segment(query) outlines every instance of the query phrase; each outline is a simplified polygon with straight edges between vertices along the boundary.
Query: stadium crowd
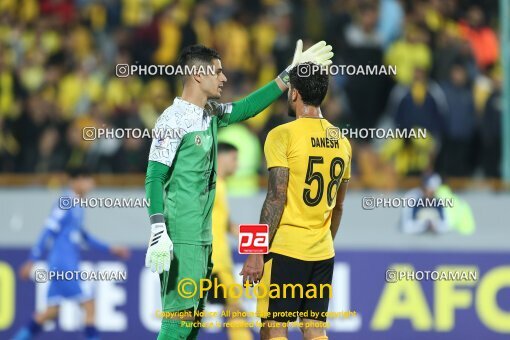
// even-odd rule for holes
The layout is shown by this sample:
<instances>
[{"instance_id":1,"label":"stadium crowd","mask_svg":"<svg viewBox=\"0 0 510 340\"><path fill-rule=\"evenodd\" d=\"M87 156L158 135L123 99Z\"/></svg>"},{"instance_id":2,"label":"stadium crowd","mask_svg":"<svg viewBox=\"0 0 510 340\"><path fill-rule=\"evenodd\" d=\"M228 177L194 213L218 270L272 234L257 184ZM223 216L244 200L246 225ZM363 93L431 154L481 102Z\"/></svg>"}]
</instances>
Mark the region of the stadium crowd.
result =
<instances>
[{"instance_id":1,"label":"stadium crowd","mask_svg":"<svg viewBox=\"0 0 510 340\"><path fill-rule=\"evenodd\" d=\"M377 189L392 188L399 178L434 170L445 176L500 178L501 130L500 124L502 73L499 60L497 1L469 0L306 0L294 1L272 0L180 0L94 0L3 0L0 5L0 172L44 173L61 171L69 166L86 163L99 173L144 173L151 139L135 138L83 140L83 127L152 128L158 116L172 101L181 86L177 76L134 75L117 77L116 64L174 65L182 46L199 43L216 48L220 52L228 80L221 101L235 100L273 79L290 61L297 38L305 38L305 44L324 39L334 47L336 65L396 65L396 77L380 75L332 75L329 94L323 106L325 117L340 127L359 128L427 128L427 138L373 140L369 138L353 140L353 173L365 186ZM241 152L240 171L261 172L263 162L261 148L269 129L288 120L286 96L244 125L225 129L219 137L237 145Z\"/></svg>"}]
</instances>

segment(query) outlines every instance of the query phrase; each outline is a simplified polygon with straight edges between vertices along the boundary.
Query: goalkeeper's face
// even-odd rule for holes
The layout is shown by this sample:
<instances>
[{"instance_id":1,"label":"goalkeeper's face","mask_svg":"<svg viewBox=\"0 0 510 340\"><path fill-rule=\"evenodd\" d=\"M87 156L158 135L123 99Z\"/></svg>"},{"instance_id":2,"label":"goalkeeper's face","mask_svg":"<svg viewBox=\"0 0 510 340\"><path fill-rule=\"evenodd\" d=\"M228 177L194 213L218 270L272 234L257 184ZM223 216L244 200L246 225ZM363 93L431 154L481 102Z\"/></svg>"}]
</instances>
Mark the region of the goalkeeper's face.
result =
<instances>
[{"instance_id":1,"label":"goalkeeper's face","mask_svg":"<svg viewBox=\"0 0 510 340\"><path fill-rule=\"evenodd\" d=\"M212 64L214 67L214 74L210 74L208 71L206 74L199 77L199 85L202 92L206 95L208 99L219 99L221 96L223 86L227 79L222 70L221 60L217 59L213 59Z\"/></svg>"}]
</instances>

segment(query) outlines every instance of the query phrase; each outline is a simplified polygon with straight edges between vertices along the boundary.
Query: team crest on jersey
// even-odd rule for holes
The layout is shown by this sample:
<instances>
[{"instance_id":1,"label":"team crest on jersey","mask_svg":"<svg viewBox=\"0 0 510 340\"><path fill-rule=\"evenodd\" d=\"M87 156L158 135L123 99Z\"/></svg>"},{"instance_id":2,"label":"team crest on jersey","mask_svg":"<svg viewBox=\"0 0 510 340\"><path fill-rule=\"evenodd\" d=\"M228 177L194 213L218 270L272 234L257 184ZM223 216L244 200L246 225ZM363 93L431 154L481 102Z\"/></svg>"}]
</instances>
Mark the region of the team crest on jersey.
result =
<instances>
[{"instance_id":1,"label":"team crest on jersey","mask_svg":"<svg viewBox=\"0 0 510 340\"><path fill-rule=\"evenodd\" d=\"M195 144L198 146L200 146L202 143L201 137L198 135L195 137Z\"/></svg>"}]
</instances>

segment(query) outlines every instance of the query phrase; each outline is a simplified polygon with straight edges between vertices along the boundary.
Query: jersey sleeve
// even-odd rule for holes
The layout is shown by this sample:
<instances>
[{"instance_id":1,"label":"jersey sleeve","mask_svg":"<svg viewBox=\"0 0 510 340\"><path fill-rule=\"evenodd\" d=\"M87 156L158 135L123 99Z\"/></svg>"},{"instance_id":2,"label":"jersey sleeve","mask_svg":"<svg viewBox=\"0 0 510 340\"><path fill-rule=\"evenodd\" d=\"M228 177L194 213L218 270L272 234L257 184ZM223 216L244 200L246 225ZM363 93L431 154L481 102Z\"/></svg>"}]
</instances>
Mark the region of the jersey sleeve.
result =
<instances>
[{"instance_id":1,"label":"jersey sleeve","mask_svg":"<svg viewBox=\"0 0 510 340\"><path fill-rule=\"evenodd\" d=\"M185 117L172 114L168 112L164 112L157 120L153 135L154 137L150 148L149 161L153 161L161 163L169 167L171 166L174 159L183 136L186 131L186 124Z\"/></svg>"},{"instance_id":2,"label":"jersey sleeve","mask_svg":"<svg viewBox=\"0 0 510 340\"><path fill-rule=\"evenodd\" d=\"M212 114L218 117L218 127L224 127L234 123L240 122L250 118L261 112L280 97L283 92L274 80L245 97L233 103L221 104L211 101L210 110L212 109Z\"/></svg>"},{"instance_id":3,"label":"jersey sleeve","mask_svg":"<svg viewBox=\"0 0 510 340\"><path fill-rule=\"evenodd\" d=\"M44 228L37 242L31 250L29 258L34 261L39 260L42 256L49 242L60 232L61 228L61 222L65 215L68 210L63 210L57 205L55 205L52 210L49 216L45 222Z\"/></svg>"},{"instance_id":4,"label":"jersey sleeve","mask_svg":"<svg viewBox=\"0 0 510 340\"><path fill-rule=\"evenodd\" d=\"M345 140L345 144L348 151L348 159L344 161L346 161L344 173L342 179L342 181L346 181L350 180L351 174L351 167L352 153L352 149L350 143L346 138Z\"/></svg>"},{"instance_id":5,"label":"jersey sleeve","mask_svg":"<svg viewBox=\"0 0 510 340\"><path fill-rule=\"evenodd\" d=\"M269 169L273 167L284 167L289 168L288 159L288 147L289 141L288 134L285 130L276 128L269 132L266 139L264 147L264 151L266 159L267 167Z\"/></svg>"},{"instance_id":6,"label":"jersey sleeve","mask_svg":"<svg viewBox=\"0 0 510 340\"><path fill-rule=\"evenodd\" d=\"M164 194L164 185L168 178L169 174L169 167L163 164L153 161L149 161L146 176L145 183L146 197L150 203L148 209L151 223L161 222L164 209L164 204L163 200ZM152 216L160 215L160 217L152 217Z\"/></svg>"}]
</instances>

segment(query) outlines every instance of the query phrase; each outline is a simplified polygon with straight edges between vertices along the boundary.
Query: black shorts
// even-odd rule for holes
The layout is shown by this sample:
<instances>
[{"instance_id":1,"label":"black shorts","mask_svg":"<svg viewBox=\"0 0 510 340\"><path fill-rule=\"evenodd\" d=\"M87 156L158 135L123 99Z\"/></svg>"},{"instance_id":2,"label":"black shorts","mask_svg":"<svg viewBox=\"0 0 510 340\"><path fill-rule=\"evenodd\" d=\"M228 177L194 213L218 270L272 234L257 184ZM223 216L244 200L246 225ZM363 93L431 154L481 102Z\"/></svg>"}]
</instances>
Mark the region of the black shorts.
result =
<instances>
[{"instance_id":1,"label":"black shorts","mask_svg":"<svg viewBox=\"0 0 510 340\"><path fill-rule=\"evenodd\" d=\"M331 285L334 267L334 258L318 261L305 261L275 253L270 253L264 256L264 273L261 281L270 291L273 284L277 284L279 289L280 294L279 298L271 298L275 295L268 294L258 298L257 311L261 317L262 321L267 320L272 320L280 322L291 322L296 320L298 315L307 319L311 319L325 322L329 304L329 300L333 293ZM316 294L306 294L308 284L314 285L316 290ZM299 283L303 288L303 294L296 287ZM290 285L284 290L284 284ZM292 293L293 288L295 293L293 298Z\"/></svg>"}]
</instances>

